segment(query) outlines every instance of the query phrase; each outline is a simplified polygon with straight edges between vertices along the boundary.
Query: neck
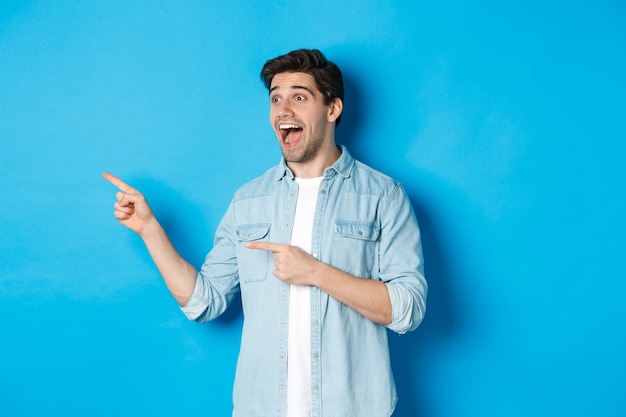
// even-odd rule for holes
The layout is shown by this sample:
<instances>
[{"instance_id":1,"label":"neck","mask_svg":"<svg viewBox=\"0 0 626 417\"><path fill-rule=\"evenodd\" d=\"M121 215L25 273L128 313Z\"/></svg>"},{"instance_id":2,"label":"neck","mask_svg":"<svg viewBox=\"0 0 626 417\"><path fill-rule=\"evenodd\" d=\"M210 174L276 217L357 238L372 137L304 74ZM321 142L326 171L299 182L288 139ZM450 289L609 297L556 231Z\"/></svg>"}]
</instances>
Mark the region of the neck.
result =
<instances>
[{"instance_id":1,"label":"neck","mask_svg":"<svg viewBox=\"0 0 626 417\"><path fill-rule=\"evenodd\" d=\"M329 145L319 149L319 150L315 157L309 160L301 162L288 162L287 164L297 178L315 178L323 176L324 170L334 164L338 160L342 153L333 140Z\"/></svg>"}]
</instances>

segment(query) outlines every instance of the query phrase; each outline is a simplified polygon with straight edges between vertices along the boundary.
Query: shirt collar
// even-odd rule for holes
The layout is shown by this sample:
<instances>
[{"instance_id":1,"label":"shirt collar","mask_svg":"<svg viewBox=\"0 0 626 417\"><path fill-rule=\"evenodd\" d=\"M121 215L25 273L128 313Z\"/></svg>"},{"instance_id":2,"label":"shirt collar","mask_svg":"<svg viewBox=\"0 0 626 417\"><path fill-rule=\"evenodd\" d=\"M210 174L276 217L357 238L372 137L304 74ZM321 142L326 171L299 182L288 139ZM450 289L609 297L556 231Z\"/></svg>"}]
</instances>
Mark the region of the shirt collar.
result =
<instances>
[{"instance_id":1,"label":"shirt collar","mask_svg":"<svg viewBox=\"0 0 626 417\"><path fill-rule=\"evenodd\" d=\"M335 172L345 178L350 176L355 161L347 149L344 145L338 145L341 151L341 155L337 161L331 166L324 170L324 177L327 178L334 174ZM293 180L295 176L286 163L284 156L276 168L276 175L275 179L278 181L286 177Z\"/></svg>"}]
</instances>

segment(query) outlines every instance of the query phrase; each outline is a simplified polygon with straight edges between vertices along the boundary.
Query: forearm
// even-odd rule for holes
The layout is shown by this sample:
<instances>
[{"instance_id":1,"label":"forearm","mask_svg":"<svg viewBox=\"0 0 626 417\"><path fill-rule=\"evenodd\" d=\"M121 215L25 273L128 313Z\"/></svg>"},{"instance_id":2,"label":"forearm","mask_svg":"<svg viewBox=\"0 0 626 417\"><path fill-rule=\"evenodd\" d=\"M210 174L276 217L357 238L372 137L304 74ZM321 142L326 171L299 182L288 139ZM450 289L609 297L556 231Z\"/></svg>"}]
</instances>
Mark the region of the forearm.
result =
<instances>
[{"instance_id":1,"label":"forearm","mask_svg":"<svg viewBox=\"0 0 626 417\"><path fill-rule=\"evenodd\" d=\"M273 274L279 279L290 284L315 286L325 292L330 296L374 322L385 325L391 324L392 318L392 305L387 287L383 282L376 280L359 278L342 271L332 266L319 261L299 247L290 245L265 242L249 242L246 246L250 249L272 251L274 258L274 269Z\"/></svg>"},{"instance_id":2,"label":"forearm","mask_svg":"<svg viewBox=\"0 0 626 417\"><path fill-rule=\"evenodd\" d=\"M194 291L196 276L196 269L180 255L171 242L165 231L156 220L147 225L140 235L145 243L147 249L169 290L179 305L184 306L188 301Z\"/></svg>"},{"instance_id":3,"label":"forearm","mask_svg":"<svg viewBox=\"0 0 626 417\"><path fill-rule=\"evenodd\" d=\"M392 307L388 291L386 286L383 282L376 280L359 278L339 270L329 265L320 262L314 277L314 285L322 290L340 302L350 307L360 314L374 322L384 325L390 324L392 320Z\"/></svg>"}]
</instances>

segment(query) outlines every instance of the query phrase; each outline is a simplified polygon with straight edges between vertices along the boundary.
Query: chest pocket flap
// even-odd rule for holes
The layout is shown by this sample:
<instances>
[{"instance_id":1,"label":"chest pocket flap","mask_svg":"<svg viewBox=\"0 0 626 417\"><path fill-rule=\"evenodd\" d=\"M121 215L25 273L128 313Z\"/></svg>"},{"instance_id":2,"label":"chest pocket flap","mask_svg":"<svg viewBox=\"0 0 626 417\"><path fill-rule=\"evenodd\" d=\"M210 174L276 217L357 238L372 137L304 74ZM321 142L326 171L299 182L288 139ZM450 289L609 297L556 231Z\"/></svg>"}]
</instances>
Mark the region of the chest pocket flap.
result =
<instances>
[{"instance_id":1,"label":"chest pocket flap","mask_svg":"<svg viewBox=\"0 0 626 417\"><path fill-rule=\"evenodd\" d=\"M352 221L337 220L335 223L335 227L336 233L340 236L364 240L375 241L379 238L380 230L375 223Z\"/></svg>"},{"instance_id":2,"label":"chest pocket flap","mask_svg":"<svg viewBox=\"0 0 626 417\"><path fill-rule=\"evenodd\" d=\"M268 235L270 228L270 224L248 224L239 226L236 231L239 241L242 242L256 241L264 238Z\"/></svg>"}]
</instances>

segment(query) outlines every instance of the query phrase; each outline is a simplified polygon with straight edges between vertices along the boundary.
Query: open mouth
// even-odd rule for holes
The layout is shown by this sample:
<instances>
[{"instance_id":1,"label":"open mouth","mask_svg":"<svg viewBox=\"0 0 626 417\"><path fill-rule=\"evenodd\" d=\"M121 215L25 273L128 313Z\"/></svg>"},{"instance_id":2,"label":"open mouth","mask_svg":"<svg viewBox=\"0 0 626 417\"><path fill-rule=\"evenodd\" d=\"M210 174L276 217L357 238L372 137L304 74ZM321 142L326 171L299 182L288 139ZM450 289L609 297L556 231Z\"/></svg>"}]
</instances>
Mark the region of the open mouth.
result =
<instances>
[{"instance_id":1,"label":"open mouth","mask_svg":"<svg viewBox=\"0 0 626 417\"><path fill-rule=\"evenodd\" d=\"M278 127L281 137L282 142L285 144L292 144L297 142L300 137L303 130L300 126L290 123L283 123L278 125Z\"/></svg>"}]
</instances>

